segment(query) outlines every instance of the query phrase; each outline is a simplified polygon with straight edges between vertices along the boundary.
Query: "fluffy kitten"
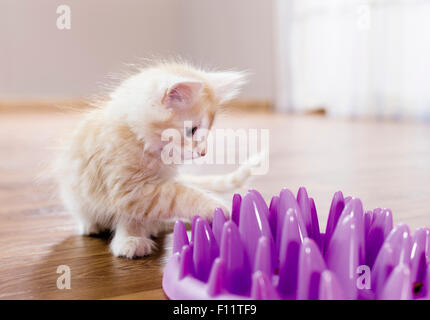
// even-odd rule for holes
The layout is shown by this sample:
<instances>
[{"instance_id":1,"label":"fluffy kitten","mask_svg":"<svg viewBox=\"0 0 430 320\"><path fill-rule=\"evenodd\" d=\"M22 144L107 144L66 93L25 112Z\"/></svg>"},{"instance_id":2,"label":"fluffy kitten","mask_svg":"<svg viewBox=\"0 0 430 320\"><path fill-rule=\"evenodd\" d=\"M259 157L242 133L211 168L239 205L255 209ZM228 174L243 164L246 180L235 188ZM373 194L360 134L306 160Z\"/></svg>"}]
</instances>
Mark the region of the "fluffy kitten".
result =
<instances>
[{"instance_id":1,"label":"fluffy kitten","mask_svg":"<svg viewBox=\"0 0 430 320\"><path fill-rule=\"evenodd\" d=\"M206 152L206 138L196 141L191 137L211 128L219 106L236 96L239 88L243 83L243 74L235 72L205 72L184 64L172 63L146 68L126 80L111 94L109 102L104 106L88 112L65 149L57 164L58 180L63 201L66 207L78 220L81 234L96 234L105 230L115 231L110 247L113 255L131 258L150 254L154 247L151 235L156 235L168 221L176 218L190 219L196 214L210 219L216 207L221 207L227 215L228 211L220 201L197 186L216 191L239 187L251 173L247 165L224 177L208 177L178 176L176 164L167 164L161 160L161 152L169 141L163 141L162 134L165 129L176 129L182 135L177 149L190 151L182 154L182 160L204 156ZM192 121L194 127L184 131L184 121Z\"/></svg>"}]
</instances>

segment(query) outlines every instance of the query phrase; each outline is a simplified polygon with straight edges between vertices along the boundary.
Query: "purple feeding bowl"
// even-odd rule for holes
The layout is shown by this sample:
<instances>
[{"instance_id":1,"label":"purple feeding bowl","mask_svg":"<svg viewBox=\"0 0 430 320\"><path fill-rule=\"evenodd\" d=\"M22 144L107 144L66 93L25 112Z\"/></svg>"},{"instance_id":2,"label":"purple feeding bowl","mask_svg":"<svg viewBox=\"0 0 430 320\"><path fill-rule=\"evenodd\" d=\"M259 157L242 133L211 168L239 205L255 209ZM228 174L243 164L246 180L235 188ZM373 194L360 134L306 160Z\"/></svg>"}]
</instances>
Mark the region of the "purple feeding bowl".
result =
<instances>
[{"instance_id":1,"label":"purple feeding bowl","mask_svg":"<svg viewBox=\"0 0 430 320\"><path fill-rule=\"evenodd\" d=\"M278 196L273 196L269 208L260 193L252 189L242 198L237 194L233 196L232 219L227 221L221 209L215 211L212 224L200 217L194 217L192 224L191 240L187 236L185 225L180 221L175 222L173 252L165 268L162 286L167 296L172 299L430 299L430 228L419 228L412 235L407 225L401 224L393 228L392 212L388 209L376 209L364 212L361 201L356 198L346 197L339 191L335 193L331 205L325 233L320 232L314 200L309 197L305 188L300 188L296 198L289 189L283 189Z\"/></svg>"}]
</instances>

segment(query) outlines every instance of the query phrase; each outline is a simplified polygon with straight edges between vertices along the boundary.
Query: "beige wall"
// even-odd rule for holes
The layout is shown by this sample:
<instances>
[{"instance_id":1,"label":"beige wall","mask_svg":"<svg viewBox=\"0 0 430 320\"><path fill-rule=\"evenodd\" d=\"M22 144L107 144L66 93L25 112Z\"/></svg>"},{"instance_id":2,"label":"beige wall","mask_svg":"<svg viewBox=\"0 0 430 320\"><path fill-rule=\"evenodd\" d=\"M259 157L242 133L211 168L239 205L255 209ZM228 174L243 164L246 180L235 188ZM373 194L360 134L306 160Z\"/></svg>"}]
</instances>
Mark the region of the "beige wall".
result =
<instances>
[{"instance_id":1,"label":"beige wall","mask_svg":"<svg viewBox=\"0 0 430 320\"><path fill-rule=\"evenodd\" d=\"M0 98L36 98L54 97L69 98L85 96L100 92L100 88L110 75L126 70L125 64L136 62L143 57L164 57L180 55L202 65L225 68L247 69L253 73L244 93L244 97L268 99L273 99L273 86L272 1L250 0L143 0L76 0L72 1L38 0L1 0L0 8ZM72 16L72 30L58 30L56 26L56 7L61 4L70 4Z\"/></svg>"}]
</instances>

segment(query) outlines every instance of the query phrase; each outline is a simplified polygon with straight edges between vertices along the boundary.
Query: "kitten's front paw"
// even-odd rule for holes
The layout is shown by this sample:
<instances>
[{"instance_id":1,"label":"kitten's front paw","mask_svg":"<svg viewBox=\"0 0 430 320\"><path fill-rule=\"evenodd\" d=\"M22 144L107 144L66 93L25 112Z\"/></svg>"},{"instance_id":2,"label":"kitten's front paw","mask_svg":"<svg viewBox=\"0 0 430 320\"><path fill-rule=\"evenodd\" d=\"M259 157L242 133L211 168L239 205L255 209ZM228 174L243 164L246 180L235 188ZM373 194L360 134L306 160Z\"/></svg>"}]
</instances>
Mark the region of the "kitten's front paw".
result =
<instances>
[{"instance_id":1,"label":"kitten's front paw","mask_svg":"<svg viewBox=\"0 0 430 320\"><path fill-rule=\"evenodd\" d=\"M96 235L100 234L102 230L101 230L97 224L93 223L84 222L80 222L78 226L79 234L82 235L86 235L90 236L92 235Z\"/></svg>"},{"instance_id":2,"label":"kitten's front paw","mask_svg":"<svg viewBox=\"0 0 430 320\"><path fill-rule=\"evenodd\" d=\"M138 257L142 257L151 254L155 247L155 243L151 239L143 237L127 236L129 237L120 237L122 238L114 237L111 243L111 250L114 255L118 257L124 257L130 259Z\"/></svg>"}]
</instances>

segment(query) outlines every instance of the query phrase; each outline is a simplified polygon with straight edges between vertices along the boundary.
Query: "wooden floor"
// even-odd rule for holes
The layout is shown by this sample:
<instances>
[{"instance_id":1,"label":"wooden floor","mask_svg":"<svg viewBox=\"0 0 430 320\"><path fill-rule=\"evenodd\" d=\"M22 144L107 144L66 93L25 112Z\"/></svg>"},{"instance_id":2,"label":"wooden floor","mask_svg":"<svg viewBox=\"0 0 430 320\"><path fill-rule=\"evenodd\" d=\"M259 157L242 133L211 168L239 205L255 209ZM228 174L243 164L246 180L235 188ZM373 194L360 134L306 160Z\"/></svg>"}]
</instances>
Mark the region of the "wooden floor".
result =
<instances>
[{"instance_id":1,"label":"wooden floor","mask_svg":"<svg viewBox=\"0 0 430 320\"><path fill-rule=\"evenodd\" d=\"M135 261L112 257L108 250L108 238L95 238L78 236L74 223L55 195L52 181L45 176L36 181L38 175L53 157L55 140L73 127L78 119L77 115L52 113L34 114L24 114L2 113L0 117L0 299L101 299L106 298L165 299L161 288L161 260L163 248L153 256ZM231 114L218 119L218 127L247 128L270 128L270 170L266 176L253 177L248 186L261 190L267 200L284 186L296 191L302 184L315 199L323 228L333 193L338 190L361 198L366 208L383 207L392 208L396 222L406 222L413 228L430 225L430 126L423 124L384 122L353 122L313 117L294 117L266 114ZM68 265L71 270L71 290L57 290L56 282L59 275L56 271L59 265ZM195 171L227 172L232 166L197 167ZM158 242L160 248L164 247L165 237L159 237Z\"/></svg>"}]
</instances>

